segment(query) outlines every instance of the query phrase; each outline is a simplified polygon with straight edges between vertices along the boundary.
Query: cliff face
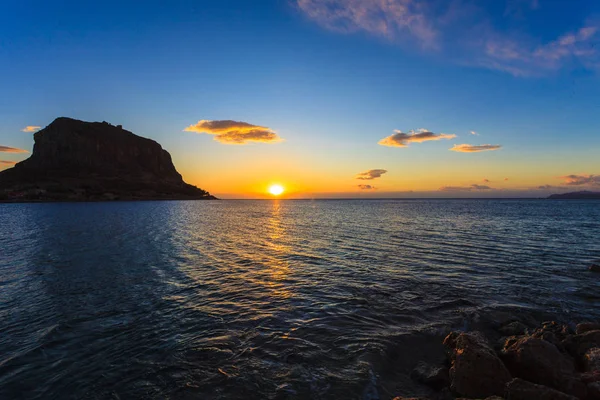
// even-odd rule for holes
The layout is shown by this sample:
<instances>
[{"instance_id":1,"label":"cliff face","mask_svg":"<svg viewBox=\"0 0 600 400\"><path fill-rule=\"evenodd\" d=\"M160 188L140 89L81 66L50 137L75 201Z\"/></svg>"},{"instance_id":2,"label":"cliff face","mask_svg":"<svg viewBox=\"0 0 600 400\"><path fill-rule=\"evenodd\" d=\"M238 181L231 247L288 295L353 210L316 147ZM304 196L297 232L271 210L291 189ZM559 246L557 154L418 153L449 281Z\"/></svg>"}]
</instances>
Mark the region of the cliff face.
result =
<instances>
[{"instance_id":1,"label":"cliff face","mask_svg":"<svg viewBox=\"0 0 600 400\"><path fill-rule=\"evenodd\" d=\"M0 196L10 199L37 197L41 200L82 200L111 199L214 198L206 192L184 182L182 178L173 165L170 154L155 141L138 136L117 126L104 122L87 122L66 118L58 118L45 128L37 132L34 136L35 143L31 157L17 164L13 168L0 172Z\"/></svg>"}]
</instances>

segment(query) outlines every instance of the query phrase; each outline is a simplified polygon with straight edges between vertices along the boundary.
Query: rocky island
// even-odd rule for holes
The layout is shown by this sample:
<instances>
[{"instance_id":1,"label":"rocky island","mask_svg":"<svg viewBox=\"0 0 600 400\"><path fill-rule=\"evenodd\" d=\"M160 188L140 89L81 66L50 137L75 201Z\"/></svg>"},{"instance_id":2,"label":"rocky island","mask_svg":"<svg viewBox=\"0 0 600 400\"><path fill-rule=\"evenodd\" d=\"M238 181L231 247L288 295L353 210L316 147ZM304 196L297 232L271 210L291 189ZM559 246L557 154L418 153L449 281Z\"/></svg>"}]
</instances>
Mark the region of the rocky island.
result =
<instances>
[{"instance_id":1,"label":"rocky island","mask_svg":"<svg viewBox=\"0 0 600 400\"><path fill-rule=\"evenodd\" d=\"M590 199L596 199L594 200L600 199L600 192L582 191L577 192L573 192L561 194L554 194L547 197L550 199L572 199L577 200L577 199L581 200L585 199L589 200Z\"/></svg>"},{"instance_id":2,"label":"rocky island","mask_svg":"<svg viewBox=\"0 0 600 400\"><path fill-rule=\"evenodd\" d=\"M17 202L24 201L90 201L113 200L151 200L216 199L206 191L186 183L173 165L170 154L155 141L135 135L119 126L115 126L105 122L88 122L62 117L55 119L50 125L34 134L35 143L31 157L0 173L0 201Z\"/></svg>"}]
</instances>

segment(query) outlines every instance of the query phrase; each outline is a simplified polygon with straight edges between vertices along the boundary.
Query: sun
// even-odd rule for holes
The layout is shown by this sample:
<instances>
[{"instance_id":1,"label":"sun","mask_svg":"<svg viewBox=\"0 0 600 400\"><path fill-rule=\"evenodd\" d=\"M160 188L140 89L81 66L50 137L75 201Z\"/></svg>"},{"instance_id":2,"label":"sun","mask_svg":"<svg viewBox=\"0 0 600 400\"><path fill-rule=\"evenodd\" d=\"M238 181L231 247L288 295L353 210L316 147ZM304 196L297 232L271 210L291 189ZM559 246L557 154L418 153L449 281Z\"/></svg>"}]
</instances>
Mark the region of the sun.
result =
<instances>
[{"instance_id":1,"label":"sun","mask_svg":"<svg viewBox=\"0 0 600 400\"><path fill-rule=\"evenodd\" d=\"M272 195L277 196L281 195L284 191L285 190L284 187L278 184L274 184L270 186L269 185L268 192Z\"/></svg>"}]
</instances>

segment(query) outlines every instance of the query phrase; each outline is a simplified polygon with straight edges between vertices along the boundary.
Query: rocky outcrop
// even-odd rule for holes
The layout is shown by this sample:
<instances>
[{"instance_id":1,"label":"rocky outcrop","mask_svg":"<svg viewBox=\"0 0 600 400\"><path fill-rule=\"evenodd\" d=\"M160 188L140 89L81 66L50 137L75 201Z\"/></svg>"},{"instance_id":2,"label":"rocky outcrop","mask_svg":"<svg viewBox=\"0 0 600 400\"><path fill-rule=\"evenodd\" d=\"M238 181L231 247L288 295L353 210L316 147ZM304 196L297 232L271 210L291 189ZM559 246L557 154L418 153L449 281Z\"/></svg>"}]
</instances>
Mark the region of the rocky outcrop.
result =
<instances>
[{"instance_id":1,"label":"rocky outcrop","mask_svg":"<svg viewBox=\"0 0 600 400\"><path fill-rule=\"evenodd\" d=\"M0 172L0 194L7 200L97 200L120 199L210 199L214 198L207 192L184 182L182 178L173 165L170 154L155 141L135 135L119 126L114 126L108 123L87 122L66 118L58 118L45 128L34 134L35 143L31 157L10 169Z\"/></svg>"},{"instance_id":2,"label":"rocky outcrop","mask_svg":"<svg viewBox=\"0 0 600 400\"><path fill-rule=\"evenodd\" d=\"M513 320L494 326L492 331L486 330L488 336L497 338L501 335L512 334L501 338L495 350L482 332L451 332L444 340L450 365L448 377L450 381L445 380L445 367L419 363L410 375L414 380L437 390L429 400L447 399L526 400L600 400L600 332L598 323L588 322L578 324L575 332L570 326L551 321L542 323L538 328L534 329L520 321ZM448 382L445 387L442 382Z\"/></svg>"}]
</instances>

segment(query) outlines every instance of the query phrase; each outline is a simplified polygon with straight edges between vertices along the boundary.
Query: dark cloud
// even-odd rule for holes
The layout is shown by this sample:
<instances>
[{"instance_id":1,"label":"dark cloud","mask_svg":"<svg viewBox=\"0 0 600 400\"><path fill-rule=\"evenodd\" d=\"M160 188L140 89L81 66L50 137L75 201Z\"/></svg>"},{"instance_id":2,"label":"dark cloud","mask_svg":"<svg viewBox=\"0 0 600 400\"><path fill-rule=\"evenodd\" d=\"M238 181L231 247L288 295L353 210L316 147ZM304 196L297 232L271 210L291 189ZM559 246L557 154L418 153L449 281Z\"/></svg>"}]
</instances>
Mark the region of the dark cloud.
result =
<instances>
[{"instance_id":1,"label":"dark cloud","mask_svg":"<svg viewBox=\"0 0 600 400\"><path fill-rule=\"evenodd\" d=\"M452 192L458 192L477 191L492 190L494 189L486 185L482 185L474 184L473 185L464 187L458 186L446 186L439 188L439 191Z\"/></svg>"},{"instance_id":2,"label":"dark cloud","mask_svg":"<svg viewBox=\"0 0 600 400\"><path fill-rule=\"evenodd\" d=\"M200 120L197 124L187 127L184 131L200 133L205 133L215 135L215 140L225 144L247 144L252 142L259 143L275 143L283 140L270 128L232 120Z\"/></svg>"},{"instance_id":3,"label":"dark cloud","mask_svg":"<svg viewBox=\"0 0 600 400\"><path fill-rule=\"evenodd\" d=\"M462 144L458 144L453 146L450 150L457 152L463 152L467 153L487 151L492 151L501 149L502 145L494 145L488 144L478 145Z\"/></svg>"},{"instance_id":4,"label":"dark cloud","mask_svg":"<svg viewBox=\"0 0 600 400\"><path fill-rule=\"evenodd\" d=\"M363 180L372 180L380 177L384 174L388 172L387 170L383 169L372 169L374 170L370 170L361 173L356 176L356 179Z\"/></svg>"},{"instance_id":5,"label":"dark cloud","mask_svg":"<svg viewBox=\"0 0 600 400\"><path fill-rule=\"evenodd\" d=\"M593 186L600 185L600 175L569 175L561 177L567 185L572 186L577 186L588 185Z\"/></svg>"},{"instance_id":6,"label":"dark cloud","mask_svg":"<svg viewBox=\"0 0 600 400\"><path fill-rule=\"evenodd\" d=\"M15 148L4 146L0 146L0 152L15 153L28 153L28 151L26 150Z\"/></svg>"},{"instance_id":7,"label":"dark cloud","mask_svg":"<svg viewBox=\"0 0 600 400\"><path fill-rule=\"evenodd\" d=\"M428 141L435 141L445 139L452 139L457 136L453 134L442 134L444 133L437 134L424 129L420 129L416 131L409 131L409 133L405 133L399 130L394 130L395 133L379 141L378 144L391 147L407 147L411 143L420 143Z\"/></svg>"},{"instance_id":8,"label":"dark cloud","mask_svg":"<svg viewBox=\"0 0 600 400\"><path fill-rule=\"evenodd\" d=\"M371 185L358 185L358 189L359 188L362 190L376 190L376 187L375 187Z\"/></svg>"},{"instance_id":9,"label":"dark cloud","mask_svg":"<svg viewBox=\"0 0 600 400\"><path fill-rule=\"evenodd\" d=\"M490 180L485 178L481 181L484 183L490 183Z\"/></svg>"}]
</instances>

